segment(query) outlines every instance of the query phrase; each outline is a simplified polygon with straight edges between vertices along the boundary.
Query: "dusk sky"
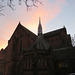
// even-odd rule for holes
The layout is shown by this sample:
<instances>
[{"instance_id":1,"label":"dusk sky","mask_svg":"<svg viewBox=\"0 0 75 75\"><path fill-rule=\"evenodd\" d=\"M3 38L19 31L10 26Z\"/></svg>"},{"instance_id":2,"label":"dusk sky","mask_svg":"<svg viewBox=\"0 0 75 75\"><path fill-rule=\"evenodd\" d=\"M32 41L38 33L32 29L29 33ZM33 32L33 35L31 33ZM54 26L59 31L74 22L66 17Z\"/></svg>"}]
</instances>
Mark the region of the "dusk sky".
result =
<instances>
[{"instance_id":1,"label":"dusk sky","mask_svg":"<svg viewBox=\"0 0 75 75\"><path fill-rule=\"evenodd\" d=\"M63 28L63 26L65 26L67 30L67 33L70 34L71 34L71 36L75 34L75 0L41 0L41 1L43 5L42 5L38 3L37 2L38 7L33 7L30 9L32 10L27 12L26 7L24 3L24 1L21 6L19 5L18 4L18 0L12 0L14 1L13 4L15 5L14 8L15 10L14 11L7 6L6 2L2 3L6 6L2 12L4 15L5 16L0 16L0 49L3 48L5 48L7 46L8 42L8 41L12 35L19 22L20 21L22 25L30 30L36 34L37 34L37 32L39 17L41 17L41 21L43 29L43 33L49 32L57 29Z\"/></svg>"}]
</instances>

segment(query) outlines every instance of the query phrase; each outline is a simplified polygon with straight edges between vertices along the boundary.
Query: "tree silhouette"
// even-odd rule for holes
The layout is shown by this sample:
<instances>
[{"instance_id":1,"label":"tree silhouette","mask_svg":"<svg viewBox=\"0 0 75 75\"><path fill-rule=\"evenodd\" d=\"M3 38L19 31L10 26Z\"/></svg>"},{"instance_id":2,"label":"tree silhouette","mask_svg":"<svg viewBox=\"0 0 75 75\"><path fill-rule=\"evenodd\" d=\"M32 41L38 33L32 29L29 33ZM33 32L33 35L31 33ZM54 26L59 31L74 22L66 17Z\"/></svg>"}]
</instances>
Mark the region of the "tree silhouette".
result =
<instances>
[{"instance_id":1,"label":"tree silhouette","mask_svg":"<svg viewBox=\"0 0 75 75\"><path fill-rule=\"evenodd\" d=\"M74 36L71 37L72 45L75 46L75 33Z\"/></svg>"},{"instance_id":2,"label":"tree silhouette","mask_svg":"<svg viewBox=\"0 0 75 75\"><path fill-rule=\"evenodd\" d=\"M3 6L0 2L0 15L3 15L2 10L3 12L4 4Z\"/></svg>"},{"instance_id":3,"label":"tree silhouette","mask_svg":"<svg viewBox=\"0 0 75 75\"><path fill-rule=\"evenodd\" d=\"M24 2L27 8L27 11L31 10L30 9L30 7L35 6L33 7L38 7L37 4L38 3L42 4L43 3L39 0L18 0L18 4L21 5L22 3L23 2ZM1 0L0 3L0 15L3 15L2 10L3 12L3 9L6 5L5 6L4 1L6 1L7 6L11 8L13 10L14 10L14 6L17 4L12 3L16 0Z\"/></svg>"}]
</instances>

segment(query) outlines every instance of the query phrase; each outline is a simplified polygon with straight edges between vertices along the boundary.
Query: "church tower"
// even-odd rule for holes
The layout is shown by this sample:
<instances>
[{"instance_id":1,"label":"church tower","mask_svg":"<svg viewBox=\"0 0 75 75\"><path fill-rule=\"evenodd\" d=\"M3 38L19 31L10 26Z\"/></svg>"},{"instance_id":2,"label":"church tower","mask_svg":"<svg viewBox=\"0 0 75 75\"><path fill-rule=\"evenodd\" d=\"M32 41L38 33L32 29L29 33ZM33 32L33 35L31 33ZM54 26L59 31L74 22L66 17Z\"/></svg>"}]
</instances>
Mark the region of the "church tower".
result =
<instances>
[{"instance_id":1,"label":"church tower","mask_svg":"<svg viewBox=\"0 0 75 75\"><path fill-rule=\"evenodd\" d=\"M38 31L38 35L39 37L42 33L42 27L40 18L39 16L39 22Z\"/></svg>"}]
</instances>

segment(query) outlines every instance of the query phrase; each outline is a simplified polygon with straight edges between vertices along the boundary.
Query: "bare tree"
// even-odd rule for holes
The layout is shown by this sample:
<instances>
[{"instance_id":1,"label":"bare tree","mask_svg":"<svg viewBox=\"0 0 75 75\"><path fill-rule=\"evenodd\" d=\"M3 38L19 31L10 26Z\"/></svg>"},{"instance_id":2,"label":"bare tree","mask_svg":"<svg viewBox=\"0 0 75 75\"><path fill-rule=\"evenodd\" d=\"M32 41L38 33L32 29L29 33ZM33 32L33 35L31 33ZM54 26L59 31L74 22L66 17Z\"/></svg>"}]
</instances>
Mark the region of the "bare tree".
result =
<instances>
[{"instance_id":1,"label":"bare tree","mask_svg":"<svg viewBox=\"0 0 75 75\"><path fill-rule=\"evenodd\" d=\"M74 45L75 47L75 33L74 36L71 37L73 47Z\"/></svg>"},{"instance_id":2,"label":"bare tree","mask_svg":"<svg viewBox=\"0 0 75 75\"><path fill-rule=\"evenodd\" d=\"M23 4L21 3L24 2L27 8L27 11L29 11L31 7L34 7L32 6L37 7L38 7L37 4L38 3L42 4L43 3L39 0L18 0L19 5ZM4 1L6 1L7 2L7 6L11 8L13 11L14 9L15 4L13 4L14 0L1 0L0 3L0 15L3 15L2 10L3 12L3 9L6 5L3 5ZM31 3L33 4L30 4Z\"/></svg>"}]
</instances>

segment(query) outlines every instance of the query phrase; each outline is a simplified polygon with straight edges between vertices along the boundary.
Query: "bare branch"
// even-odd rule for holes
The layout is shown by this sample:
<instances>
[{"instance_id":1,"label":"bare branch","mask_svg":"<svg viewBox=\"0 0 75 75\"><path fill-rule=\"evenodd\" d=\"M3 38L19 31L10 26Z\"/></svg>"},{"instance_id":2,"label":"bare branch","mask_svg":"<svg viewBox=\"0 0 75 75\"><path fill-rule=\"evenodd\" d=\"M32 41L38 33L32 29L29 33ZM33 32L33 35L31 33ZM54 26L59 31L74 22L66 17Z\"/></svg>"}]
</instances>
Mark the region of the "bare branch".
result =
<instances>
[{"instance_id":1,"label":"bare branch","mask_svg":"<svg viewBox=\"0 0 75 75\"><path fill-rule=\"evenodd\" d=\"M4 7L5 6L0 3L0 16L5 14L2 13Z\"/></svg>"},{"instance_id":2,"label":"bare branch","mask_svg":"<svg viewBox=\"0 0 75 75\"><path fill-rule=\"evenodd\" d=\"M2 13L0 13L0 16L4 16L4 14Z\"/></svg>"},{"instance_id":3,"label":"bare branch","mask_svg":"<svg viewBox=\"0 0 75 75\"><path fill-rule=\"evenodd\" d=\"M29 11L31 10L31 7L35 6L33 7L38 7L37 3L40 3L42 6L42 2L39 1L41 0L23 0L26 6L28 12ZM10 7L12 10L16 10L14 8L15 5L13 4L14 0L7 0L7 4L9 8ZM1 4L2 3L6 0L1 0L0 3L0 15L2 15L3 8L7 5ZM22 0L17 0L19 1L19 5L23 4L22 3Z\"/></svg>"},{"instance_id":4,"label":"bare branch","mask_svg":"<svg viewBox=\"0 0 75 75\"><path fill-rule=\"evenodd\" d=\"M75 33L74 36L71 37L73 47L74 45L75 47Z\"/></svg>"},{"instance_id":5,"label":"bare branch","mask_svg":"<svg viewBox=\"0 0 75 75\"><path fill-rule=\"evenodd\" d=\"M3 9L4 7L5 6L0 3L0 9Z\"/></svg>"},{"instance_id":6,"label":"bare branch","mask_svg":"<svg viewBox=\"0 0 75 75\"><path fill-rule=\"evenodd\" d=\"M19 0L19 5L21 5L21 1L23 0Z\"/></svg>"},{"instance_id":7,"label":"bare branch","mask_svg":"<svg viewBox=\"0 0 75 75\"><path fill-rule=\"evenodd\" d=\"M37 4L38 3L42 4L43 3L38 0L24 0L26 7L27 7L27 11L31 9L29 8L33 7L31 6L38 7ZM32 5L28 4L28 1L32 1Z\"/></svg>"},{"instance_id":8,"label":"bare branch","mask_svg":"<svg viewBox=\"0 0 75 75\"><path fill-rule=\"evenodd\" d=\"M14 1L12 0L8 0L7 5L13 10L15 10L14 7L15 6L12 2Z\"/></svg>"}]
</instances>

